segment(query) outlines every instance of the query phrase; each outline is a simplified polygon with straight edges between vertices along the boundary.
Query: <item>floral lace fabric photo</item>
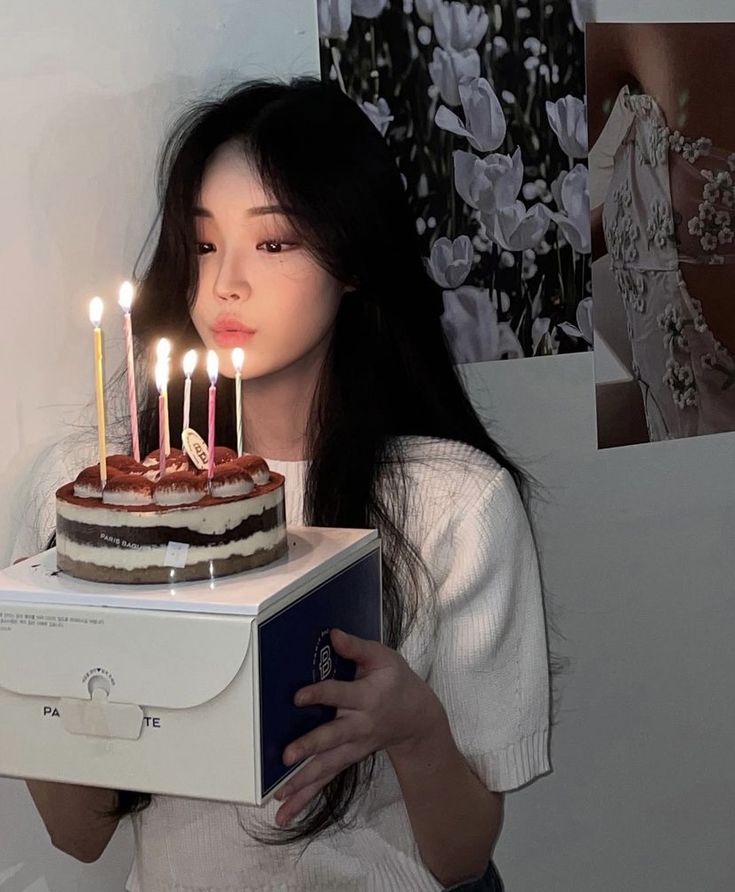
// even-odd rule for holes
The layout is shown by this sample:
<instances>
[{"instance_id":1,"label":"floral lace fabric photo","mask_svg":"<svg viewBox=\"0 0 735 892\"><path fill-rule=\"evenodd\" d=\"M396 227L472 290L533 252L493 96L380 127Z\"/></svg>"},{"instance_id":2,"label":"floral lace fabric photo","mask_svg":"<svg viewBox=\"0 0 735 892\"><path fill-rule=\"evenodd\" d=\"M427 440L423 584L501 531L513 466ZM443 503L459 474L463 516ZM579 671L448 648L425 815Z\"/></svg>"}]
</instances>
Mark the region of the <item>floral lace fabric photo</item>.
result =
<instances>
[{"instance_id":1,"label":"floral lace fabric photo","mask_svg":"<svg viewBox=\"0 0 735 892\"><path fill-rule=\"evenodd\" d=\"M735 358L716 338L708 326L699 301L688 290L681 269L685 264L735 264L735 153L715 148L707 137L690 137L671 130L657 102L648 95L633 95L626 86L619 93L608 123L623 135L614 156L612 175L603 210L603 224L611 269L624 307L633 358L633 373L641 389L650 440L655 441L735 430Z\"/></svg>"}]
</instances>

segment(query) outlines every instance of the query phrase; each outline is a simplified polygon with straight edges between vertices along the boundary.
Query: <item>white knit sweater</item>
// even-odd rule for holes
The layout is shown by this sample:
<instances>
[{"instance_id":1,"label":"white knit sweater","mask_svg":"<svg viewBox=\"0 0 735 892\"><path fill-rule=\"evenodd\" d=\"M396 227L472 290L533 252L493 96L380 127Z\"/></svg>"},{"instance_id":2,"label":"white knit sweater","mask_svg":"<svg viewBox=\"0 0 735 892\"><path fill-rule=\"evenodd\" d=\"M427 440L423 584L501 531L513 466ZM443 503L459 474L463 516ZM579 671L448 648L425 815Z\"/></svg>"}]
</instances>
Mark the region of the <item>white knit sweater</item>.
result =
<instances>
[{"instance_id":1,"label":"white knit sweater","mask_svg":"<svg viewBox=\"0 0 735 892\"><path fill-rule=\"evenodd\" d=\"M418 547L437 584L437 610L426 609L400 651L412 669L434 689L446 709L456 743L480 778L494 791L509 791L550 770L548 755L548 679L544 621L536 555L526 515L511 476L486 455L462 443L413 436L404 440L409 460L409 509L404 519L404 530ZM380 751L368 794L353 804L347 817L354 820L350 830L331 829L319 835L298 858L304 843L272 847L252 840L241 826L274 828L278 800L259 807L156 795L148 808L134 817L135 859L125 888L130 892L347 892L428 892L442 888L421 860L396 775L384 751ZM308 463L267 460L271 468L286 475L287 524L303 524L303 486Z\"/></svg>"}]
</instances>

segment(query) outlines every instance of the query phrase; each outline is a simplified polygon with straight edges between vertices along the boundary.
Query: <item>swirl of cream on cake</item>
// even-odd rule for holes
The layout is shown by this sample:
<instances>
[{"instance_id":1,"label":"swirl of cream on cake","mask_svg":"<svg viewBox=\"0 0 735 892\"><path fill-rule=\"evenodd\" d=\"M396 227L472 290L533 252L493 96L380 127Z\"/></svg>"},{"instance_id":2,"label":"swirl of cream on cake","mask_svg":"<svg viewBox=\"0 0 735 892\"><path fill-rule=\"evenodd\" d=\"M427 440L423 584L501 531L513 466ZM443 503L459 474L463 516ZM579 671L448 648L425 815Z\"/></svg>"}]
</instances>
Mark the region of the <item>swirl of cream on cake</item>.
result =
<instances>
[{"instance_id":1,"label":"swirl of cream on cake","mask_svg":"<svg viewBox=\"0 0 735 892\"><path fill-rule=\"evenodd\" d=\"M191 467L188 456L181 450L172 448L169 454L166 458L166 467L165 474L191 471ZM160 450L157 449L146 456L143 462L145 475L150 481L155 481L159 480L160 470Z\"/></svg>"},{"instance_id":2,"label":"swirl of cream on cake","mask_svg":"<svg viewBox=\"0 0 735 892\"><path fill-rule=\"evenodd\" d=\"M154 484L141 474L125 474L121 474L109 480L102 494L102 503L125 506L139 506L152 504Z\"/></svg>"},{"instance_id":3,"label":"swirl of cream on cake","mask_svg":"<svg viewBox=\"0 0 735 892\"><path fill-rule=\"evenodd\" d=\"M224 498L246 495L255 488L255 484L250 474L241 467L219 466L214 469L212 481L210 483L210 492L213 497Z\"/></svg>"},{"instance_id":4,"label":"swirl of cream on cake","mask_svg":"<svg viewBox=\"0 0 735 892\"><path fill-rule=\"evenodd\" d=\"M99 465L95 465L83 469L76 477L74 485L74 495L79 498L101 498L102 494L100 471ZM107 484L117 476L121 476L123 472L112 466L107 467Z\"/></svg>"},{"instance_id":5,"label":"swirl of cream on cake","mask_svg":"<svg viewBox=\"0 0 735 892\"><path fill-rule=\"evenodd\" d=\"M113 467L128 475L133 474L142 474L146 472L147 468L143 463L136 461L129 456L121 454L114 454L106 457L107 467Z\"/></svg>"},{"instance_id":6,"label":"swirl of cream on cake","mask_svg":"<svg viewBox=\"0 0 735 892\"><path fill-rule=\"evenodd\" d=\"M237 453L231 448L223 446L215 446L214 453L214 464L219 465L231 462L237 459Z\"/></svg>"},{"instance_id":7,"label":"swirl of cream on cake","mask_svg":"<svg viewBox=\"0 0 735 892\"><path fill-rule=\"evenodd\" d=\"M269 482L270 478L270 472L267 464L263 458L254 454L247 453L242 456L235 459L234 464L248 472L256 485L263 485Z\"/></svg>"},{"instance_id":8,"label":"swirl of cream on cake","mask_svg":"<svg viewBox=\"0 0 735 892\"><path fill-rule=\"evenodd\" d=\"M155 503L164 506L172 506L196 503L207 494L207 481L205 476L200 476L190 471L182 471L178 472L167 473L155 484L153 492L153 499Z\"/></svg>"}]
</instances>

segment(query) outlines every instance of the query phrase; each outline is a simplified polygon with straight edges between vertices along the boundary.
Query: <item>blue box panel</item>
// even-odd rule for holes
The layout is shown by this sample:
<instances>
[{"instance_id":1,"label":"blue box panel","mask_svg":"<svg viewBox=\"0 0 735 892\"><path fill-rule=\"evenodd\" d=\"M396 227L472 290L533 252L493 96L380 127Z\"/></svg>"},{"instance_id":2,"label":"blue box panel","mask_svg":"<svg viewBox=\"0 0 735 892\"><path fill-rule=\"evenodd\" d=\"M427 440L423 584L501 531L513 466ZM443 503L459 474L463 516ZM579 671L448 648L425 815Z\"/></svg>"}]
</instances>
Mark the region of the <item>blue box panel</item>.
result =
<instances>
[{"instance_id":1,"label":"blue box panel","mask_svg":"<svg viewBox=\"0 0 735 892\"><path fill-rule=\"evenodd\" d=\"M298 689L325 679L352 680L355 674L355 662L339 657L330 645L329 630L336 627L362 638L380 640L382 600L381 591L380 550L376 549L259 625L261 756L261 795L265 795L297 766L283 766L282 755L287 745L316 727L335 718L336 708L319 705L295 707L292 698Z\"/></svg>"}]
</instances>

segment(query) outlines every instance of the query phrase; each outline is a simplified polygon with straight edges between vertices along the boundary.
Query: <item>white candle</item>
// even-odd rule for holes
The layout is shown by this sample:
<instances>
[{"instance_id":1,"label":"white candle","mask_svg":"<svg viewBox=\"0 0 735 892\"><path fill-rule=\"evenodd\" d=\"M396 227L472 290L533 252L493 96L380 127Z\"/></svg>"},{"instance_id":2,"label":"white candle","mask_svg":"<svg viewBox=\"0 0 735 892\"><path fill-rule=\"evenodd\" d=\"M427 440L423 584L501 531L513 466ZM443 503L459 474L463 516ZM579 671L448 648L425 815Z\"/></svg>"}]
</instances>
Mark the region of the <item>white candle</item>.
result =
<instances>
[{"instance_id":1,"label":"white candle","mask_svg":"<svg viewBox=\"0 0 735 892\"><path fill-rule=\"evenodd\" d=\"M89 317L94 327L95 380L99 460L101 488L104 489L107 479L105 422L104 403L104 390L101 323L104 305L100 297L95 297L90 301L89 312Z\"/></svg>"},{"instance_id":2,"label":"white candle","mask_svg":"<svg viewBox=\"0 0 735 892\"><path fill-rule=\"evenodd\" d=\"M138 424L133 342L131 318L131 308L134 291L131 283L126 281L121 286L119 290L119 304L123 311L123 319L126 349L128 395L133 457L136 461L140 462L140 454Z\"/></svg>"},{"instance_id":3,"label":"white candle","mask_svg":"<svg viewBox=\"0 0 735 892\"><path fill-rule=\"evenodd\" d=\"M157 361L165 365L166 373L163 395L165 412L164 413L164 431L165 453L167 457L170 453L170 438L167 385L168 381L171 346L171 342L166 338L160 338L157 347Z\"/></svg>"},{"instance_id":4,"label":"white candle","mask_svg":"<svg viewBox=\"0 0 735 892\"><path fill-rule=\"evenodd\" d=\"M231 356L236 375L235 380L236 423L237 437L237 453L239 457L243 454L242 404L242 369L245 357L244 349L238 347L232 350Z\"/></svg>"},{"instance_id":5,"label":"white candle","mask_svg":"<svg viewBox=\"0 0 735 892\"><path fill-rule=\"evenodd\" d=\"M218 357L215 351L209 350L207 356L207 370L210 381L209 394L208 417L208 479L211 480L213 476L214 466L215 436L215 416L216 394L216 385L218 373Z\"/></svg>"},{"instance_id":6,"label":"white candle","mask_svg":"<svg viewBox=\"0 0 735 892\"><path fill-rule=\"evenodd\" d=\"M183 361L183 368L185 376L183 415L182 432L190 427L190 410L191 388L191 377L195 369L198 358L196 350L190 350L185 355Z\"/></svg>"}]
</instances>

